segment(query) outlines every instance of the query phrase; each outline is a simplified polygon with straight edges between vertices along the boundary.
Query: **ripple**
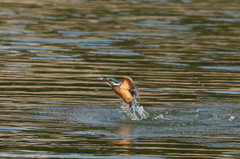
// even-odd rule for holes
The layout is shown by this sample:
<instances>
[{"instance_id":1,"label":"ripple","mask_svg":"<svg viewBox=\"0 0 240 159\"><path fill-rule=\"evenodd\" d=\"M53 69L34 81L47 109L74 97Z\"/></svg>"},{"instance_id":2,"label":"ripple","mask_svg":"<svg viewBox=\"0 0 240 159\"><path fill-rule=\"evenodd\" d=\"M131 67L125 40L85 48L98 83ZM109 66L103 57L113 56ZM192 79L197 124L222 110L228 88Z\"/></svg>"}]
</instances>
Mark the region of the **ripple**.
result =
<instances>
[{"instance_id":1,"label":"ripple","mask_svg":"<svg viewBox=\"0 0 240 159\"><path fill-rule=\"evenodd\" d=\"M8 21L8 23L15 24L38 24L38 22L34 21L26 21L14 20L10 20L12 21Z\"/></svg>"},{"instance_id":2,"label":"ripple","mask_svg":"<svg viewBox=\"0 0 240 159\"><path fill-rule=\"evenodd\" d=\"M239 22L240 20L239 19L229 18L208 18L208 20L218 22Z\"/></svg>"},{"instance_id":3,"label":"ripple","mask_svg":"<svg viewBox=\"0 0 240 159\"><path fill-rule=\"evenodd\" d=\"M0 72L5 73L33 73L31 71L27 71L15 70L10 70L12 71L8 70L4 70L0 71Z\"/></svg>"},{"instance_id":4,"label":"ripple","mask_svg":"<svg viewBox=\"0 0 240 159\"><path fill-rule=\"evenodd\" d=\"M238 91L221 91L217 90L215 91L206 91L204 92L211 93L224 94L240 94L240 92Z\"/></svg>"},{"instance_id":5,"label":"ripple","mask_svg":"<svg viewBox=\"0 0 240 159\"><path fill-rule=\"evenodd\" d=\"M51 155L43 154L18 154L10 153L12 154L6 153L1 153L0 155L1 157L14 158L46 158L58 158L69 159L67 158L73 159L77 158L82 159L114 159L121 159L124 157L122 156L103 156L93 155L95 156L90 155L86 155L72 154ZM123 158L135 159L133 158L146 159L162 159L158 157L147 157L135 155L136 156L130 157L132 156L126 157Z\"/></svg>"},{"instance_id":6,"label":"ripple","mask_svg":"<svg viewBox=\"0 0 240 159\"><path fill-rule=\"evenodd\" d=\"M79 61L82 59L68 58L61 58L47 57L41 57L37 58L39 57L33 57L35 58L31 58L29 59L36 60L45 60L43 61L48 60L54 60L67 61Z\"/></svg>"},{"instance_id":7,"label":"ripple","mask_svg":"<svg viewBox=\"0 0 240 159\"><path fill-rule=\"evenodd\" d=\"M170 30L181 31L185 31L190 30L190 27L181 25L166 25L166 24L164 25L160 23L158 24L144 24L146 23L141 24L137 23L138 24L132 24L135 26L146 27L153 28L157 28L165 30Z\"/></svg>"},{"instance_id":8,"label":"ripple","mask_svg":"<svg viewBox=\"0 0 240 159\"><path fill-rule=\"evenodd\" d=\"M240 71L240 67L236 66L199 66L199 68L206 69L210 69L223 70L236 71Z\"/></svg>"},{"instance_id":9,"label":"ripple","mask_svg":"<svg viewBox=\"0 0 240 159\"><path fill-rule=\"evenodd\" d=\"M95 34L100 35L114 35L129 36L149 36L164 37L176 37L185 35L183 34L177 34L165 33L159 34L161 33L150 33L134 32L76 32L70 31L72 32L66 31L60 31L58 32L62 33L66 35L71 34L76 34L80 36L81 35L90 35L92 34L97 35Z\"/></svg>"},{"instance_id":10,"label":"ripple","mask_svg":"<svg viewBox=\"0 0 240 159\"><path fill-rule=\"evenodd\" d=\"M180 60L180 58L176 57L167 57L166 55L166 57L152 56L146 56L146 58L159 59L173 60Z\"/></svg>"},{"instance_id":11,"label":"ripple","mask_svg":"<svg viewBox=\"0 0 240 159\"><path fill-rule=\"evenodd\" d=\"M211 54L240 54L240 52L232 52L218 51L201 51L198 53Z\"/></svg>"},{"instance_id":12,"label":"ripple","mask_svg":"<svg viewBox=\"0 0 240 159\"><path fill-rule=\"evenodd\" d=\"M10 67L31 67L33 65L29 65L21 64L22 65L15 64L6 64L3 66Z\"/></svg>"},{"instance_id":13,"label":"ripple","mask_svg":"<svg viewBox=\"0 0 240 159\"><path fill-rule=\"evenodd\" d=\"M240 18L240 12L228 11L221 11L221 13L223 13L229 16L236 17L236 18Z\"/></svg>"},{"instance_id":14,"label":"ripple","mask_svg":"<svg viewBox=\"0 0 240 159\"><path fill-rule=\"evenodd\" d=\"M117 50L119 51L111 51L113 52L109 51L103 51L105 52L101 51L90 51L89 53L99 54L114 55L127 55L138 56L142 54L127 51L121 50Z\"/></svg>"},{"instance_id":15,"label":"ripple","mask_svg":"<svg viewBox=\"0 0 240 159\"><path fill-rule=\"evenodd\" d=\"M158 64L168 65L179 66L188 66L188 64L179 63L171 62L155 62Z\"/></svg>"},{"instance_id":16,"label":"ripple","mask_svg":"<svg viewBox=\"0 0 240 159\"><path fill-rule=\"evenodd\" d=\"M0 31L0 34L23 34L25 32L19 31Z\"/></svg>"},{"instance_id":17,"label":"ripple","mask_svg":"<svg viewBox=\"0 0 240 159\"><path fill-rule=\"evenodd\" d=\"M0 49L9 49L13 50L11 49L15 50L13 49L20 50L45 50L60 51L68 51L71 49L67 49L55 48L51 48L37 47L23 46L1 46Z\"/></svg>"}]
</instances>

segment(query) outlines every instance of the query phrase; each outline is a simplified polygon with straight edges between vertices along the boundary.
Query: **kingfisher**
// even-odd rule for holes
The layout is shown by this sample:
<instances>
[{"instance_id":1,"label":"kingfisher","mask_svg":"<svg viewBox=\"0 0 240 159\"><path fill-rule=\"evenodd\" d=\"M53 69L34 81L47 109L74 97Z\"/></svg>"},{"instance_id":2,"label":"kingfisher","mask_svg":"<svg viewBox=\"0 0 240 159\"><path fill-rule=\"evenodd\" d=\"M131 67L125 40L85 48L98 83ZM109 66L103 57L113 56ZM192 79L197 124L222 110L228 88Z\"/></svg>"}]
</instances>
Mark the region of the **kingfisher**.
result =
<instances>
[{"instance_id":1,"label":"kingfisher","mask_svg":"<svg viewBox=\"0 0 240 159\"><path fill-rule=\"evenodd\" d=\"M128 104L131 112L133 113L136 111L137 101L138 97L139 99L139 94L138 89L131 78L127 76L123 77L123 82L120 82L114 78L106 78L102 77L98 78L99 80L104 82L109 85L112 89L124 102Z\"/></svg>"}]
</instances>

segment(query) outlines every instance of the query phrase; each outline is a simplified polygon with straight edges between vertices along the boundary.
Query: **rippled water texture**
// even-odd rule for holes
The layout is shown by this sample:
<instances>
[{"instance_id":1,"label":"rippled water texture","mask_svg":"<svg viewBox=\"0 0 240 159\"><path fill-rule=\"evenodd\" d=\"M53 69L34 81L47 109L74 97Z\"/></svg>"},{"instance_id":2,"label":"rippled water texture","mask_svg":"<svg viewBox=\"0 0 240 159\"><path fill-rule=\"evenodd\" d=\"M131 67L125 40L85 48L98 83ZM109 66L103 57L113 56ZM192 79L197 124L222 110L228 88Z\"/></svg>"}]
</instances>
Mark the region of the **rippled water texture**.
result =
<instances>
[{"instance_id":1,"label":"rippled water texture","mask_svg":"<svg viewBox=\"0 0 240 159\"><path fill-rule=\"evenodd\" d=\"M1 0L0 5L0 123L0 158L102 158L106 159L125 158L149 159L156 158L240 158L240 132L239 128L240 116L240 44L240 0L234 0L125 0ZM131 76L139 88L141 98L139 102L150 116L146 119L132 120L131 116L124 112L121 101L108 86L94 79L101 77L114 77L121 81L123 76Z\"/></svg>"}]
</instances>

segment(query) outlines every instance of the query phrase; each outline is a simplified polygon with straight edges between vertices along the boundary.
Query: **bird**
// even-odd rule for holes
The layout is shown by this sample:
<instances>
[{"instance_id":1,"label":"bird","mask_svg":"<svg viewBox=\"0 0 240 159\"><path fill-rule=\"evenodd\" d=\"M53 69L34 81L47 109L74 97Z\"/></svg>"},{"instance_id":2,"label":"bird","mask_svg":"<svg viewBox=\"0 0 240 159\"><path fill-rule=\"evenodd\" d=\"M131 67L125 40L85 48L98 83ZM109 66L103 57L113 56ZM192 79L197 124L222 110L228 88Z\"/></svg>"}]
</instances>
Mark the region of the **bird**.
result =
<instances>
[{"instance_id":1,"label":"bird","mask_svg":"<svg viewBox=\"0 0 240 159\"><path fill-rule=\"evenodd\" d=\"M137 99L139 99L139 93L138 89L131 78L127 76L124 76L123 79L124 79L123 82L119 82L117 79L113 78L108 78L100 77L99 80L104 82L109 85L112 89L124 102L128 104L131 112L134 113L136 110L137 103Z\"/></svg>"}]
</instances>

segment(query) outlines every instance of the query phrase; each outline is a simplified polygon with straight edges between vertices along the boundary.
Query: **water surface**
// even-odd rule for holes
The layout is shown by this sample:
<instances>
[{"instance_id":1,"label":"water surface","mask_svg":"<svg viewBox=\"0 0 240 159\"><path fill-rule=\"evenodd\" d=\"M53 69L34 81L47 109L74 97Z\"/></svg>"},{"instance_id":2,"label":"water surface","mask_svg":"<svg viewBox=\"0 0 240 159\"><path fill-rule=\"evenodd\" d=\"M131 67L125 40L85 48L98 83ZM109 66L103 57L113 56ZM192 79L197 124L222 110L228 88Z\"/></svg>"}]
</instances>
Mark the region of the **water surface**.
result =
<instances>
[{"instance_id":1,"label":"water surface","mask_svg":"<svg viewBox=\"0 0 240 159\"><path fill-rule=\"evenodd\" d=\"M58 0L29 1L1 0L0 5L0 114L0 158L7 158L120 158L137 158L141 159L168 158L238 158L240 146L239 114L240 76L240 3L236 0L223 1L217 2L213 0L206 1L196 0L123 0L98 1L90 0ZM121 80L123 76L129 76L133 78L139 88L141 98L139 102L150 115L147 119L139 120L133 120L121 111L121 100L116 97L108 86L93 79L101 76L112 77Z\"/></svg>"}]
</instances>

